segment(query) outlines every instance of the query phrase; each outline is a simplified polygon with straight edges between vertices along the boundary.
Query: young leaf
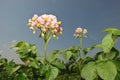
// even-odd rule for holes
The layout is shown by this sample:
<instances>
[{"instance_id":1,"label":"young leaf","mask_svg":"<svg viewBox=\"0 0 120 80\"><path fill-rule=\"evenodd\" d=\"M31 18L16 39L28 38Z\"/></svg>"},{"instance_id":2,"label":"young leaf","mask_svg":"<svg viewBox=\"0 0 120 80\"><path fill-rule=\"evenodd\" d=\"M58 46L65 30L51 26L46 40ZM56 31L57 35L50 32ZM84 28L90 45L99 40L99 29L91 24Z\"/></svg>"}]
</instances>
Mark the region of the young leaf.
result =
<instances>
[{"instance_id":1,"label":"young leaf","mask_svg":"<svg viewBox=\"0 0 120 80\"><path fill-rule=\"evenodd\" d=\"M106 61L108 62L101 62L96 65L97 72L100 77L104 80L114 80L117 74L117 69L114 63L110 61Z\"/></svg>"},{"instance_id":2,"label":"young leaf","mask_svg":"<svg viewBox=\"0 0 120 80\"><path fill-rule=\"evenodd\" d=\"M84 78L86 80L92 80L96 79L97 75L96 72L96 67L95 62L90 62L83 67L81 75L83 79Z\"/></svg>"}]
</instances>

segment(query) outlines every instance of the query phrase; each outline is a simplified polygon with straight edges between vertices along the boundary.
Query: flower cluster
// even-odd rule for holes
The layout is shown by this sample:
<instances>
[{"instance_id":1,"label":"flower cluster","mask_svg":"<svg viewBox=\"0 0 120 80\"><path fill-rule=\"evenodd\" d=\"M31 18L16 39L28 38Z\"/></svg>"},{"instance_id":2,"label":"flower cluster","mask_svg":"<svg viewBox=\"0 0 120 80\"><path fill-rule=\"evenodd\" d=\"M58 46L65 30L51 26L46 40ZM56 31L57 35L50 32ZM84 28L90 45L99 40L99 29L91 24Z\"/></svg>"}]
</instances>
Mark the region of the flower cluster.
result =
<instances>
[{"instance_id":1,"label":"flower cluster","mask_svg":"<svg viewBox=\"0 0 120 80\"><path fill-rule=\"evenodd\" d=\"M85 37L87 37L87 33L88 33L87 29L83 29L79 27L79 28L76 29L74 34L75 38L79 38L80 36L80 38Z\"/></svg>"},{"instance_id":2,"label":"flower cluster","mask_svg":"<svg viewBox=\"0 0 120 80\"><path fill-rule=\"evenodd\" d=\"M40 16L39 16L35 14L30 20L29 18L28 25L29 27L30 25L30 30L34 31L32 32L35 33L35 30L38 29L42 32L41 33L40 36L43 37L48 33L52 34L52 35L54 38L57 37L57 34L62 34L62 27L60 27L61 25L61 21L57 21L57 20L56 16L55 16L51 14L47 15L49 14L44 14Z\"/></svg>"}]
</instances>

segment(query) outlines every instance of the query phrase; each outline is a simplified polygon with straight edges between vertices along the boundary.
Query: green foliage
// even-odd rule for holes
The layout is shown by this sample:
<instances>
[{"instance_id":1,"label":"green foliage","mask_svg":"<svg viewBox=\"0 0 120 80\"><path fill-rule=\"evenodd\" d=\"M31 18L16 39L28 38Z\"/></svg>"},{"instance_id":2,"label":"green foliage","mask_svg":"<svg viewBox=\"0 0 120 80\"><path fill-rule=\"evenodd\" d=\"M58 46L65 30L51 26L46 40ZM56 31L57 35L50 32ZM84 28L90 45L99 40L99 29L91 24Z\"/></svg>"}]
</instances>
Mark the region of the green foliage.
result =
<instances>
[{"instance_id":1,"label":"green foliage","mask_svg":"<svg viewBox=\"0 0 120 80\"><path fill-rule=\"evenodd\" d=\"M19 69L20 69L21 66L17 65L19 66L15 65L16 64L12 61L8 62L8 63L6 67L6 70L9 75L11 75Z\"/></svg>"},{"instance_id":2,"label":"green foliage","mask_svg":"<svg viewBox=\"0 0 120 80\"><path fill-rule=\"evenodd\" d=\"M46 74L46 80L53 80L57 77L59 70L57 68L53 66L49 66L49 68Z\"/></svg>"},{"instance_id":3,"label":"green foliage","mask_svg":"<svg viewBox=\"0 0 120 80\"><path fill-rule=\"evenodd\" d=\"M56 59L58 58L59 54L59 50L56 50L54 51L48 55L47 59L49 62L50 63Z\"/></svg>"},{"instance_id":4,"label":"green foliage","mask_svg":"<svg viewBox=\"0 0 120 80\"><path fill-rule=\"evenodd\" d=\"M108 62L102 62L98 64L97 65L96 69L99 76L104 80L114 80L116 76L117 72L117 68L116 67L111 61L106 61Z\"/></svg>"},{"instance_id":5,"label":"green foliage","mask_svg":"<svg viewBox=\"0 0 120 80\"><path fill-rule=\"evenodd\" d=\"M62 53L65 60L69 60L71 57L73 53L70 51L65 51Z\"/></svg>"},{"instance_id":6,"label":"green foliage","mask_svg":"<svg viewBox=\"0 0 120 80\"><path fill-rule=\"evenodd\" d=\"M51 64L56 67L60 69L65 69L65 65L64 64L61 60L57 59L55 60L51 63Z\"/></svg>"},{"instance_id":7,"label":"green foliage","mask_svg":"<svg viewBox=\"0 0 120 80\"><path fill-rule=\"evenodd\" d=\"M102 48L104 52L105 53L109 53L112 48L113 47L115 43L112 38L112 34L108 34L103 38L102 43Z\"/></svg>"},{"instance_id":8,"label":"green foliage","mask_svg":"<svg viewBox=\"0 0 120 80\"><path fill-rule=\"evenodd\" d=\"M105 32L112 33L112 34L117 36L120 37L120 30L116 28L108 28L103 31Z\"/></svg>"},{"instance_id":9,"label":"green foliage","mask_svg":"<svg viewBox=\"0 0 120 80\"><path fill-rule=\"evenodd\" d=\"M97 78L96 69L96 67L95 62L89 62L87 65L86 64L82 70L81 76L86 80L93 80Z\"/></svg>"},{"instance_id":10,"label":"green foliage","mask_svg":"<svg viewBox=\"0 0 120 80\"><path fill-rule=\"evenodd\" d=\"M115 28L109 28L104 30L104 32L108 32L107 33L100 43L87 48L82 48L82 47L81 43L79 46L72 46L64 50L55 50L47 56L45 57L46 59L46 61L43 60L39 54L35 45L34 44L30 44L26 42L22 41L18 42L15 46L10 47L15 49L20 58L23 63L21 64L16 64L13 60L9 61L5 58L1 58L0 61L0 80L120 80L120 61L119 50L115 48L115 43L117 43L117 40L120 36L120 30ZM99 49L99 52L96 53L94 57L88 57L87 55L89 52L90 51L95 49ZM47 46L44 46L46 47L45 52L47 48Z\"/></svg>"}]
</instances>

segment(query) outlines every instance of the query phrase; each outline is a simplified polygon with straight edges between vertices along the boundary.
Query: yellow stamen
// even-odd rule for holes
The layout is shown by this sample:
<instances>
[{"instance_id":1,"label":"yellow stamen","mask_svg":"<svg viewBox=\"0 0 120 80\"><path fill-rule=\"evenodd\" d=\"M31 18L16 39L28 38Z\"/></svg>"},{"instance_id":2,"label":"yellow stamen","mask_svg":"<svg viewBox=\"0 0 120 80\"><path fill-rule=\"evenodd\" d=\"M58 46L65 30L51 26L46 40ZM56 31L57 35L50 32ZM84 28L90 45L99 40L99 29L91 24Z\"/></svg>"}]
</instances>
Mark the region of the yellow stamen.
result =
<instances>
[{"instance_id":1,"label":"yellow stamen","mask_svg":"<svg viewBox=\"0 0 120 80\"><path fill-rule=\"evenodd\" d=\"M51 23L49 23L48 25L50 28L51 24Z\"/></svg>"},{"instance_id":2,"label":"yellow stamen","mask_svg":"<svg viewBox=\"0 0 120 80\"><path fill-rule=\"evenodd\" d=\"M41 27L39 26L41 25L39 21L36 26L39 27Z\"/></svg>"},{"instance_id":3,"label":"yellow stamen","mask_svg":"<svg viewBox=\"0 0 120 80\"><path fill-rule=\"evenodd\" d=\"M47 22L49 20L46 18L44 18L44 21Z\"/></svg>"}]
</instances>

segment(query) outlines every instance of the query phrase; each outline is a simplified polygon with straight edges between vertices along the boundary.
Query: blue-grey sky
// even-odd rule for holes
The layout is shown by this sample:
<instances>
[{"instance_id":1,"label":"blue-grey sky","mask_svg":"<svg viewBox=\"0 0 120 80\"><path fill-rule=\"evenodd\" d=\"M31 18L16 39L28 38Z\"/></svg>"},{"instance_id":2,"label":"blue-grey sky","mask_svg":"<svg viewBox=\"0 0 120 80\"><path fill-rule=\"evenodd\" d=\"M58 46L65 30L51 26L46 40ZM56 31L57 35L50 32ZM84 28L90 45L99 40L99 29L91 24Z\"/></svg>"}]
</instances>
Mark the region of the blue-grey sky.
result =
<instances>
[{"instance_id":1,"label":"blue-grey sky","mask_svg":"<svg viewBox=\"0 0 120 80\"><path fill-rule=\"evenodd\" d=\"M27 25L27 23L28 19L32 17L34 14L38 14L39 16L43 14L52 14L56 16L57 16L58 20L62 21L63 34L59 36L59 40L52 39L49 44L48 48L48 52L50 52L53 50L57 49L62 50L60 49L65 49L73 45L77 45L79 44L79 40L74 38L73 36L74 32L77 27L87 28L88 30L88 36L87 38L83 40L83 47L88 47L95 44L100 43L104 35L104 33L102 33L102 29L103 30L110 27L114 27L120 29L120 0L0 0L0 52L2 52L2 57L6 57L9 59L14 59L17 61L19 61L13 50L10 50L9 47L19 41L26 41L30 43L36 44L39 50L39 53L43 54L43 40L39 38L38 39L39 31L34 36ZM120 40L118 40L117 47L120 51ZM88 55L92 55L92 52L91 54Z\"/></svg>"}]
</instances>

